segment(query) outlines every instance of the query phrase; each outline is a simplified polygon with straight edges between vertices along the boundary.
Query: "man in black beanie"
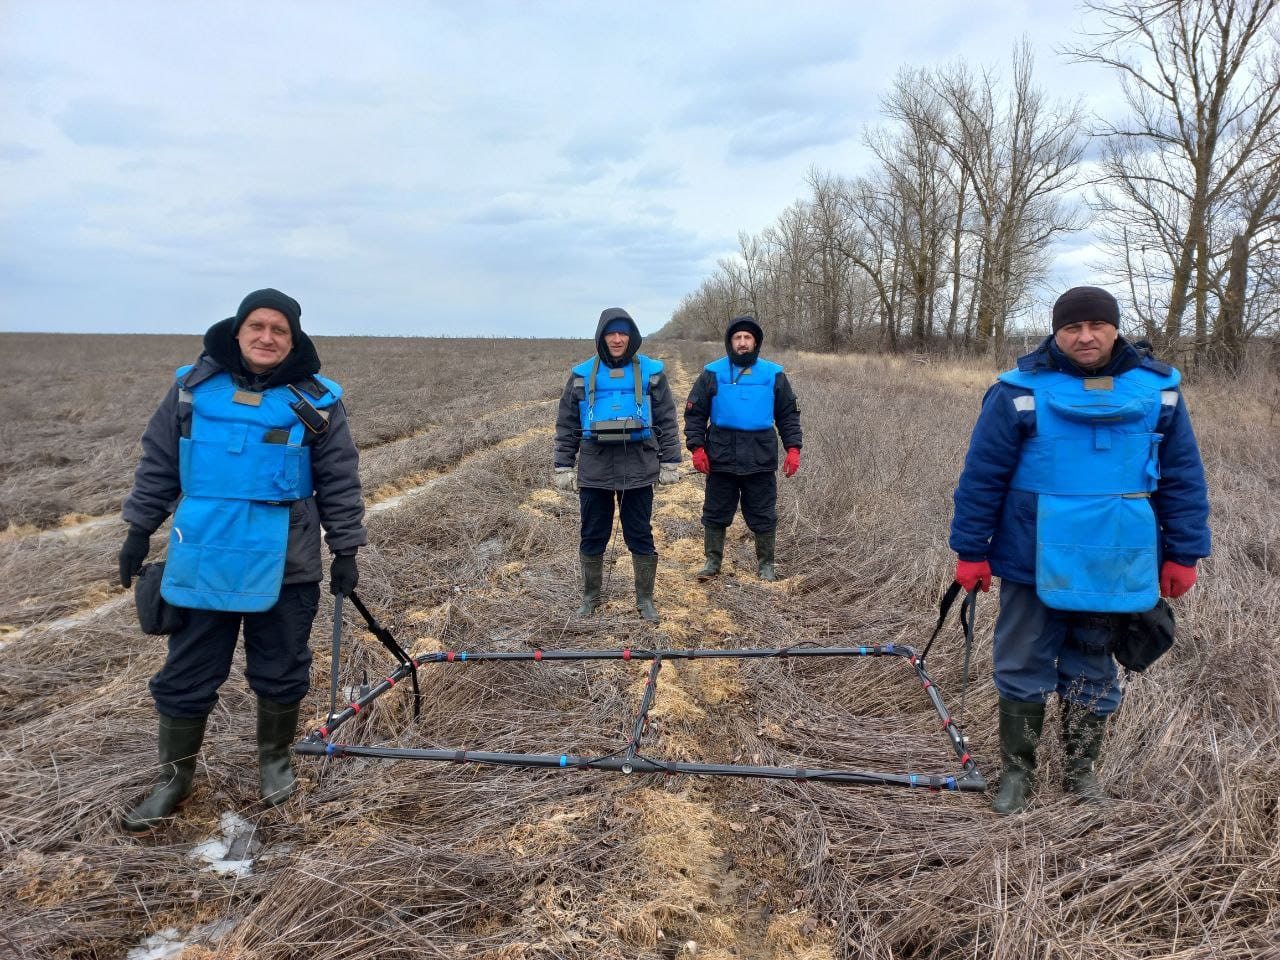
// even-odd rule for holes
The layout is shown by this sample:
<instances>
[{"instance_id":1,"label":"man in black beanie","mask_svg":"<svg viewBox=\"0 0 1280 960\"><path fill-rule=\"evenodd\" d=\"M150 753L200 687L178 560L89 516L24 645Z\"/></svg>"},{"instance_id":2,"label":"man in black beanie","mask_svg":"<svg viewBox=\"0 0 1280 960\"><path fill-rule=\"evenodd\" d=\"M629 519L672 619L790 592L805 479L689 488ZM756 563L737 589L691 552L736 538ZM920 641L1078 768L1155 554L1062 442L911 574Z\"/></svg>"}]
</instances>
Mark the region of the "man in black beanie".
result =
<instances>
[{"instance_id":1,"label":"man in black beanie","mask_svg":"<svg viewBox=\"0 0 1280 960\"><path fill-rule=\"evenodd\" d=\"M724 333L725 355L705 366L687 397L684 416L686 445L691 451L694 467L706 476L703 516L705 564L694 576L705 581L720 574L727 528L732 524L740 503L746 525L754 534L758 576L765 581L775 581L777 471L779 464L779 437L786 452L781 468L788 479L798 471L803 438L798 401L783 366L759 357L764 339L763 328L752 316L734 317Z\"/></svg>"},{"instance_id":2,"label":"man in black beanie","mask_svg":"<svg viewBox=\"0 0 1280 960\"><path fill-rule=\"evenodd\" d=\"M367 542L358 461L337 383L319 375L320 361L312 341L301 329L299 303L270 287L246 295L234 315L209 327L196 363L182 367L142 437L143 452L122 514L130 529L119 556L120 584L129 588L149 551L151 535L174 513L160 592L166 602L179 610L182 622L169 638L167 660L149 685L159 716L159 779L149 796L123 816L124 829L137 832L157 826L191 792L198 753L218 689L228 676L242 624L247 678L258 699L257 739L262 800L269 806L284 802L295 789L290 750L296 731L300 705L309 688L309 632L318 609L322 527L332 554L330 592L349 594L357 584L356 551Z\"/></svg>"},{"instance_id":3,"label":"man in black beanie","mask_svg":"<svg viewBox=\"0 0 1280 960\"><path fill-rule=\"evenodd\" d=\"M1067 290L1052 307L1052 334L986 392L956 491L950 545L958 555L955 578L966 590L989 589L993 574L1002 578L993 650L1003 773L993 808L1000 813L1019 813L1029 803L1047 698L1056 694L1060 701L1066 790L1083 802L1102 802L1106 796L1096 776L1107 717L1118 708L1122 696L1111 646L1113 618L1152 610L1161 596L1177 598L1196 582L1196 561L1210 554L1207 493L1202 463L1175 369L1119 336L1119 305L1109 292L1087 285Z\"/></svg>"}]
</instances>

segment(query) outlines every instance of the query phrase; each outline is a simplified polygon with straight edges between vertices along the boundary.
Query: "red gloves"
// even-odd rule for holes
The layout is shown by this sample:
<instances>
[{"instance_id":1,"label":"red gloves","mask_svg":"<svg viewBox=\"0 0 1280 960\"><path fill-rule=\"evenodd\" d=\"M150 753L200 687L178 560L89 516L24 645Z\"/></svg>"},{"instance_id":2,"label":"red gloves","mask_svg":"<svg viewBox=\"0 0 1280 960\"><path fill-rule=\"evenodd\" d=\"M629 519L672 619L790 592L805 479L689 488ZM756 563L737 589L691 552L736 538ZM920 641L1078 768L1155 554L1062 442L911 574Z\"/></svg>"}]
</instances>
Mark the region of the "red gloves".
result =
<instances>
[{"instance_id":1,"label":"red gloves","mask_svg":"<svg viewBox=\"0 0 1280 960\"><path fill-rule=\"evenodd\" d=\"M783 466L783 472L785 477L790 478L797 472L800 462L800 448L788 448L785 460Z\"/></svg>"},{"instance_id":2,"label":"red gloves","mask_svg":"<svg viewBox=\"0 0 1280 960\"><path fill-rule=\"evenodd\" d=\"M1196 582L1197 576L1195 567L1184 566L1171 561L1167 560L1162 563L1160 574L1160 592L1163 597L1175 598L1179 597L1188 591Z\"/></svg>"},{"instance_id":3,"label":"red gloves","mask_svg":"<svg viewBox=\"0 0 1280 960\"><path fill-rule=\"evenodd\" d=\"M957 560L956 569L954 579L967 591L971 592L977 588L985 592L990 590L992 574L989 562L985 560L976 562Z\"/></svg>"},{"instance_id":4,"label":"red gloves","mask_svg":"<svg viewBox=\"0 0 1280 960\"><path fill-rule=\"evenodd\" d=\"M710 474L710 466L709 459L703 447L697 447L692 452L692 462L695 469L704 474Z\"/></svg>"}]
</instances>

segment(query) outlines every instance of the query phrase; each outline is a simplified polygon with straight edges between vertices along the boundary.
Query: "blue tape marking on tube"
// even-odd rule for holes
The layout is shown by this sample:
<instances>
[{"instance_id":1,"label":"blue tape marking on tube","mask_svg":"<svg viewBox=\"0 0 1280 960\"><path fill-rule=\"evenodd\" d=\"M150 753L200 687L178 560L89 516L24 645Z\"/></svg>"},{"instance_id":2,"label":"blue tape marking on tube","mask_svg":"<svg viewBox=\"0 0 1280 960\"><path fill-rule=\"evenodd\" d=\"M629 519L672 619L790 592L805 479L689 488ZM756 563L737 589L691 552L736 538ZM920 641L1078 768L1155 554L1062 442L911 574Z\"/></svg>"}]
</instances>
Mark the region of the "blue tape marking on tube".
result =
<instances>
[{"instance_id":1,"label":"blue tape marking on tube","mask_svg":"<svg viewBox=\"0 0 1280 960\"><path fill-rule=\"evenodd\" d=\"M568 763L568 759L567 755L561 755L559 762L560 767L567 767Z\"/></svg>"}]
</instances>

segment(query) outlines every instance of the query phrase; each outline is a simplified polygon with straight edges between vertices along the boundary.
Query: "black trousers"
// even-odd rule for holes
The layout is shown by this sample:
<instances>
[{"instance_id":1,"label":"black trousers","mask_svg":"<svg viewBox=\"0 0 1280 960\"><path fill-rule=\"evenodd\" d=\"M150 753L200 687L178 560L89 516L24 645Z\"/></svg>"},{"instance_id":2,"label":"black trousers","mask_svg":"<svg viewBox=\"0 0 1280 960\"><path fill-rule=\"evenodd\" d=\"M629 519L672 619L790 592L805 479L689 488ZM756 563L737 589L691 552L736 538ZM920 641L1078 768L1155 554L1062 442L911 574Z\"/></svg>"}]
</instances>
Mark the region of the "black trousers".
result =
<instances>
[{"instance_id":1,"label":"black trousers","mask_svg":"<svg viewBox=\"0 0 1280 960\"><path fill-rule=\"evenodd\" d=\"M704 526L727 527L732 524L740 500L744 518L748 527L753 533L772 533L777 527L776 499L777 495L776 472L772 471L738 475L729 473L713 471L707 475L702 522Z\"/></svg>"},{"instance_id":2,"label":"black trousers","mask_svg":"<svg viewBox=\"0 0 1280 960\"><path fill-rule=\"evenodd\" d=\"M581 532L580 553L589 556L599 556L605 552L613 527L615 499L619 506L625 543L633 554L656 555L651 526L654 493L652 485L622 491L594 488L580 488Z\"/></svg>"},{"instance_id":3,"label":"black trousers","mask_svg":"<svg viewBox=\"0 0 1280 960\"><path fill-rule=\"evenodd\" d=\"M309 690L312 657L309 646L310 630L318 609L320 584L314 582L283 585L276 605L261 613L234 613L188 609L186 625L169 637L167 661L149 684L158 712L173 719L207 715L217 702L217 691L229 675L242 621L244 625L247 682L257 695L283 704L299 703Z\"/></svg>"}]
</instances>

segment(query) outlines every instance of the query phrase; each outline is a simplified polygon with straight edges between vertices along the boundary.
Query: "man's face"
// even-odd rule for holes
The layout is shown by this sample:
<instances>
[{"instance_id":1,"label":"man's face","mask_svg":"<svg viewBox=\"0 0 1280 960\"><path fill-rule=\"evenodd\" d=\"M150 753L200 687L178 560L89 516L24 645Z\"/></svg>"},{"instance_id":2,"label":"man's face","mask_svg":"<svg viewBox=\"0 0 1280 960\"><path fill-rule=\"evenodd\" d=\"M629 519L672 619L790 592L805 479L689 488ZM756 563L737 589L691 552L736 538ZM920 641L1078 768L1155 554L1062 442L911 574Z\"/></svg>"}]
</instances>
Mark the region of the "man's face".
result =
<instances>
[{"instance_id":1,"label":"man's face","mask_svg":"<svg viewBox=\"0 0 1280 960\"><path fill-rule=\"evenodd\" d=\"M1107 321L1091 320L1067 325L1059 329L1055 335L1055 340L1060 349L1075 363L1083 369L1092 370L1104 366L1111 358L1114 345L1118 336L1118 329Z\"/></svg>"},{"instance_id":2,"label":"man's face","mask_svg":"<svg viewBox=\"0 0 1280 960\"><path fill-rule=\"evenodd\" d=\"M615 358L619 358L623 356L626 351L630 339L628 334L624 332L611 332L605 334L605 341L610 357Z\"/></svg>"},{"instance_id":3,"label":"man's face","mask_svg":"<svg viewBox=\"0 0 1280 960\"><path fill-rule=\"evenodd\" d=\"M749 331L735 331L731 338L731 345L734 353L738 355L748 354L755 349L755 338Z\"/></svg>"},{"instance_id":4,"label":"man's face","mask_svg":"<svg viewBox=\"0 0 1280 960\"><path fill-rule=\"evenodd\" d=\"M248 315L236 334L245 366L254 374L261 374L273 369L283 362L291 350L293 344L291 331L286 317L278 310L262 307L254 310Z\"/></svg>"}]
</instances>

